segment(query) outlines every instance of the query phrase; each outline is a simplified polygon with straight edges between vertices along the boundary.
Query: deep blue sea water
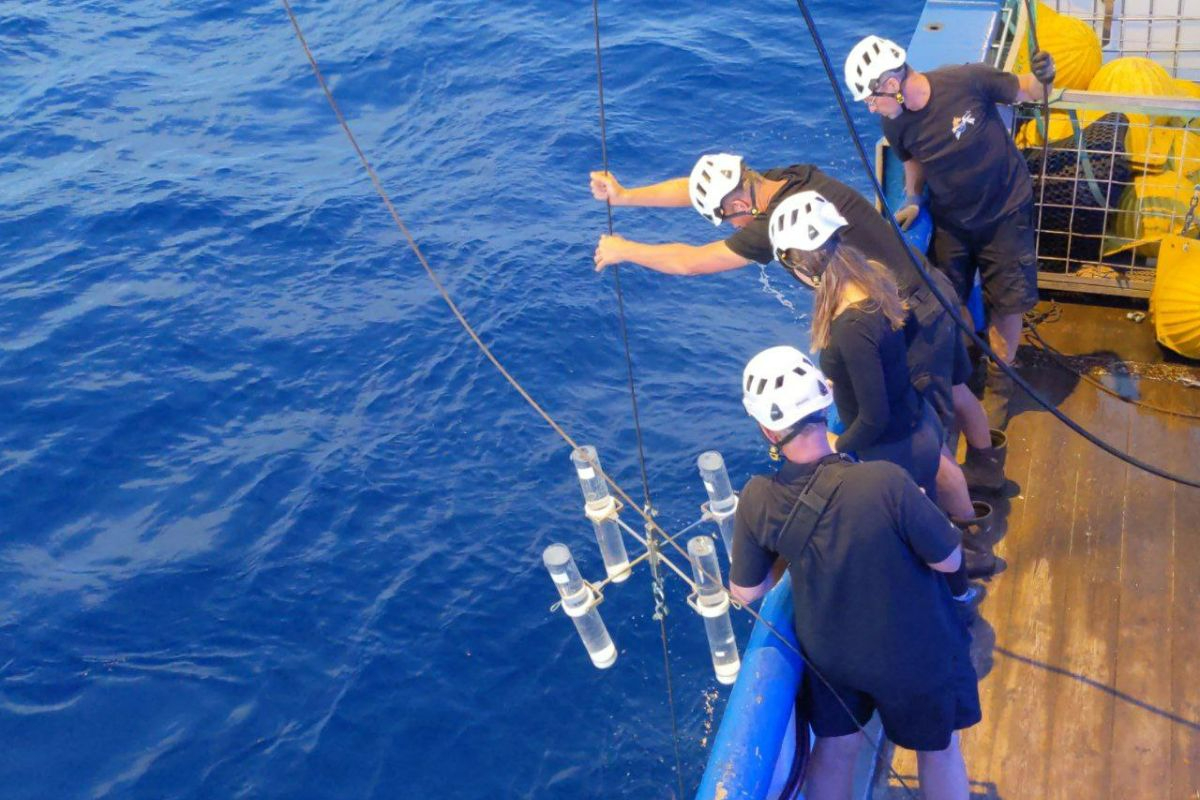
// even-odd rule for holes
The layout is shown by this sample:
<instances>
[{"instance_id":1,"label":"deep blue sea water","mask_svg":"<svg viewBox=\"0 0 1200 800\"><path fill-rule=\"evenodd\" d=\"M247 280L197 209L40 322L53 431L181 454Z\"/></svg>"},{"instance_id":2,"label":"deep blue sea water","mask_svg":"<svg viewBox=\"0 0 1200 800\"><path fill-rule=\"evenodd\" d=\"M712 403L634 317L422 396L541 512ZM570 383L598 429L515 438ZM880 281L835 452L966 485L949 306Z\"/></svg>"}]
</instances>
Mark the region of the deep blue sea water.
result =
<instances>
[{"instance_id":1,"label":"deep blue sea water","mask_svg":"<svg viewBox=\"0 0 1200 800\"><path fill-rule=\"evenodd\" d=\"M450 316L385 212L326 105L281 6L273 2L23 1L0 5L0 173L0 742L0 796L7 798L664 798L676 795L659 634L645 571L610 591L602 610L621 654L613 670L594 671L565 616L547 611L555 595L539 559L548 542L569 542L587 576L603 575L565 446L488 365ZM590 3L558 0L365 2L299 3L298 16L350 122L428 258L499 357L571 434L598 447L606 467L634 497L641 497L611 277L593 274L589 258L606 216L586 188L600 152ZM603 2L601 8L611 169L629 185L685 174L700 152L730 149L760 167L808 161L867 188L797 9L792 3ZM782 275L752 268L712 278L674 279L627 267L622 271L653 497L668 530L694 521L703 496L694 457L707 448L723 450L736 485L769 462L738 401L741 365L763 346L806 341L807 299ZM668 581L670 649L685 786L694 790L725 695L712 676L701 623L687 608L681 583ZM907 40L921 3L813 0L835 63L867 31ZM691 211L616 210L616 230L634 239L704 242L720 234ZM859 128L873 141L877 127L858 109Z\"/></svg>"}]
</instances>

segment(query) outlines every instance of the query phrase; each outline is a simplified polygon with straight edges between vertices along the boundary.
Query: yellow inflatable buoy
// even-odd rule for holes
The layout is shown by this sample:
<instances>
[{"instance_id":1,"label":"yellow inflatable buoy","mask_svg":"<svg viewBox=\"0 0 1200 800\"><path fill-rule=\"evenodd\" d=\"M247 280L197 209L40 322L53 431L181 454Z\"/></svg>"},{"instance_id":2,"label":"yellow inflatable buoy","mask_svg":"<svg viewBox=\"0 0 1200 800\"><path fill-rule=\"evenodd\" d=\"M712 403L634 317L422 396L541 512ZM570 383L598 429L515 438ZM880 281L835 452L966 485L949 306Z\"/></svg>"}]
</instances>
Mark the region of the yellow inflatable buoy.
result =
<instances>
[{"instance_id":1,"label":"yellow inflatable buoy","mask_svg":"<svg viewBox=\"0 0 1200 800\"><path fill-rule=\"evenodd\" d=\"M1119 239L1131 241L1146 239L1151 240L1137 245L1136 252L1147 257L1156 257L1159 252L1159 240L1182 229L1196 187L1187 179L1172 173L1137 176L1132 184L1123 191L1110 222L1112 233Z\"/></svg>"},{"instance_id":2,"label":"yellow inflatable buoy","mask_svg":"<svg viewBox=\"0 0 1200 800\"><path fill-rule=\"evenodd\" d=\"M1169 235L1163 239L1150 305L1155 325L1156 337L1161 344L1189 358L1200 359L1200 241L1177 235Z\"/></svg>"},{"instance_id":3,"label":"yellow inflatable buoy","mask_svg":"<svg viewBox=\"0 0 1200 800\"><path fill-rule=\"evenodd\" d=\"M1122 57L1109 62L1099 69L1088 86L1089 91L1148 96L1174 96L1178 90L1173 77L1158 63L1150 59L1139 57ZM1170 118L1149 116L1135 113L1128 115L1130 125L1125 144L1132 168L1145 172L1158 172L1165 168L1174 139L1174 130L1166 127ZM1085 125L1103 115L1102 111L1085 111L1080 113L1081 123Z\"/></svg>"},{"instance_id":4,"label":"yellow inflatable buoy","mask_svg":"<svg viewBox=\"0 0 1200 800\"><path fill-rule=\"evenodd\" d=\"M1051 111L1049 127L1049 141L1055 142L1073 135L1074 130L1069 115L1064 111ZM1037 119L1031 119L1022 125L1015 137L1014 141L1019 148L1037 147L1042 144L1041 128Z\"/></svg>"},{"instance_id":5,"label":"yellow inflatable buoy","mask_svg":"<svg viewBox=\"0 0 1200 800\"><path fill-rule=\"evenodd\" d=\"M1200 121L1195 121L1184 127L1172 129L1172 142L1170 150L1170 159L1166 167L1168 171L1178 176L1189 180L1200 177Z\"/></svg>"},{"instance_id":6,"label":"yellow inflatable buoy","mask_svg":"<svg viewBox=\"0 0 1200 800\"><path fill-rule=\"evenodd\" d=\"M1174 89L1173 94L1180 97L1187 97L1200 98L1200 85L1195 82L1184 79L1174 79L1172 84Z\"/></svg>"},{"instance_id":7,"label":"yellow inflatable buoy","mask_svg":"<svg viewBox=\"0 0 1200 800\"><path fill-rule=\"evenodd\" d=\"M1102 50L1100 40L1094 29L1083 20L1064 14L1060 14L1046 4L1039 2L1036 9L1036 33L1039 46L1053 56L1057 73L1055 88L1087 89L1093 77L1102 66ZM1021 33L1023 44L1014 63L1013 72L1018 74L1030 71L1028 38Z\"/></svg>"}]
</instances>

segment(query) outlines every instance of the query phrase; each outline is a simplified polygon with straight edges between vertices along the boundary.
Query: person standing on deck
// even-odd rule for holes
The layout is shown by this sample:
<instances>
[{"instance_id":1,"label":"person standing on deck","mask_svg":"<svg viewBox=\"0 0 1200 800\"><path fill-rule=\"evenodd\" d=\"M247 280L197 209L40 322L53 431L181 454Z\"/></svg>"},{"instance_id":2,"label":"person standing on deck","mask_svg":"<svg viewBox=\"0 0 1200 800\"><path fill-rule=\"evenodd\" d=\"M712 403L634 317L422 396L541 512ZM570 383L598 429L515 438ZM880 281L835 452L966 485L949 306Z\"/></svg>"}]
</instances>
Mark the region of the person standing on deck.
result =
<instances>
[{"instance_id":1,"label":"person standing on deck","mask_svg":"<svg viewBox=\"0 0 1200 800\"><path fill-rule=\"evenodd\" d=\"M627 261L663 273L681 275L709 274L741 268L753 262L769 264L774 258L767 228L771 213L785 199L803 191L816 191L837 205L847 222L841 238L871 259L884 265L893 275L902 298L912 310L909 362L916 383L939 369L931 362L945 353L939 342L956 334L954 322L925 285L911 260L910 251L870 202L857 191L810 165L795 165L757 173L736 154L711 154L699 158L690 175L636 188L624 188L611 173L600 171L590 173L592 196L616 206L667 207L692 207L717 227L727 218L736 230L726 239L699 246L677 243L647 244L613 236L602 236L593 256L596 270ZM994 437L979 401L962 381L952 386L938 411L946 430L961 430L968 444L966 480L972 489L991 492L1004 488L1003 450L993 447ZM939 470L940 481L951 480L953 458Z\"/></svg>"},{"instance_id":2,"label":"person standing on deck","mask_svg":"<svg viewBox=\"0 0 1200 800\"><path fill-rule=\"evenodd\" d=\"M829 684L806 668L801 698L816 736L804 792L809 800L844 800L851 795L856 756L865 739L859 730L878 709L886 736L896 744L916 751L923 796L932 800L967 800L969 786L957 732L981 721L976 675L970 661L968 632L957 618L942 574L958 570L962 557L958 532L901 468L888 462L855 463L830 450L824 416L832 398L822 373L797 349L783 346L767 349L750 360L743 374L743 404L763 435L785 460L775 476L753 476L742 490L736 517L730 580L731 595L742 604L758 600L774 585L776 561L785 561L792 578L796 634L807 661Z\"/></svg>"},{"instance_id":3,"label":"person standing on deck","mask_svg":"<svg viewBox=\"0 0 1200 800\"><path fill-rule=\"evenodd\" d=\"M952 384L964 382L970 369L966 348L953 325L935 345L926 387L917 391L905 366L907 342L912 338L912 325L902 331L899 324L905 313L887 269L841 239L847 223L835 205L813 190L794 194L779 204L770 218L769 233L773 254L801 283L815 291L810 339L813 349L819 351L822 371L832 380L836 407L847 428L834 445L839 452L853 452L863 461L886 460L902 466L963 532L984 531L987 521L977 517L964 480L947 447L934 408L948 399ZM972 577L990 576L1003 569L1005 564L976 542L965 541L967 572ZM934 276L944 294L952 292L940 272ZM954 588L957 596L968 589L964 575Z\"/></svg>"},{"instance_id":4,"label":"person standing on deck","mask_svg":"<svg viewBox=\"0 0 1200 800\"><path fill-rule=\"evenodd\" d=\"M935 227L933 250L935 262L951 279L964 303L979 270L991 348L1007 365L1013 362L1021 333L1023 313L1033 307L1038 299L1032 182L1029 171L996 106L1042 100L1056 73L1051 55L1040 50L1031 57L1032 74L1014 75L982 63L945 66L923 74L908 66L903 47L877 36L866 36L850 51L845 64L845 80L855 100L865 101L871 112L880 115L883 134L904 165L906 198L895 217L905 228L917 216L927 184ZM995 365L989 362L984 401L991 427L1003 429L1007 423L1014 382Z\"/></svg>"}]
</instances>

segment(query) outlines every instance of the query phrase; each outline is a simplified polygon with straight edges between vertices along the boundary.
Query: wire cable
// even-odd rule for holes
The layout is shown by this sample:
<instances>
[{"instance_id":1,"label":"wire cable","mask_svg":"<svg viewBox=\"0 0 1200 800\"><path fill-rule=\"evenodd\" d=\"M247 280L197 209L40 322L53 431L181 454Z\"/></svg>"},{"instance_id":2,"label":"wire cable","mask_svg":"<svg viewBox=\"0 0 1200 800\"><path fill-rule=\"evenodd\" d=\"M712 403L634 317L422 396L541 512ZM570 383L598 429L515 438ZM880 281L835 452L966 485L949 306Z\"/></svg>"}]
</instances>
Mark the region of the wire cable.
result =
<instances>
[{"instance_id":1,"label":"wire cable","mask_svg":"<svg viewBox=\"0 0 1200 800\"><path fill-rule=\"evenodd\" d=\"M675 706L666 621L667 611L662 576L659 566L660 557L654 526L646 525L652 591L655 601L654 617L659 623L666 691L669 708L675 764L675 775L680 798L684 795L677 715ZM645 516L652 517L654 513L651 499L628 333L619 265L614 265L612 270L621 337L627 370L627 377L643 491ZM609 171L608 160L602 55L598 0L592 0L593 23L602 162L605 173ZM614 233L611 201L606 198L607 227L609 235Z\"/></svg>"},{"instance_id":2,"label":"wire cable","mask_svg":"<svg viewBox=\"0 0 1200 800\"><path fill-rule=\"evenodd\" d=\"M963 320L956 304L952 304L941 292L918 257L908 247L902 231L896 221L853 122L846 99L832 66L825 46L809 10L803 0L796 0L835 95L840 110L866 173L877 195L886 221L890 224L896 237L904 244L912 263L933 295L950 315L954 322L995 364L1039 405L1077 434L1114 457L1155 476L1183 485L1200 489L1200 480L1179 475L1144 461L1108 443L1089 431L1055 406L1038 392L1009 364L1000 359L988 343L976 333L974 329Z\"/></svg>"}]
</instances>

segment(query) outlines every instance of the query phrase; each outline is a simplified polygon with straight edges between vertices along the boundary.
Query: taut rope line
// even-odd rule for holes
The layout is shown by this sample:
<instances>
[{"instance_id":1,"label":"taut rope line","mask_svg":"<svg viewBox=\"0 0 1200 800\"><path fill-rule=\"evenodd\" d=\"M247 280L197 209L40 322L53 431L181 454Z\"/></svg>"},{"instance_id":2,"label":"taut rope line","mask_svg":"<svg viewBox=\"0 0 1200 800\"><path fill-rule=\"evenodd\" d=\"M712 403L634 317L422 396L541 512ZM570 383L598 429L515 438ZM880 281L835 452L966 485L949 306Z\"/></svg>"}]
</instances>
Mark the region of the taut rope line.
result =
<instances>
[{"instance_id":1,"label":"taut rope line","mask_svg":"<svg viewBox=\"0 0 1200 800\"><path fill-rule=\"evenodd\" d=\"M666 622L667 609L660 565L661 555L655 533L655 526L647 524L645 545L647 549L655 607L653 617L659 622L664 672L672 735L676 781L681 800L684 796L677 716L675 707ZM619 265L612 265L612 270L622 343L627 370L627 376L645 504L644 515L649 519L654 514L649 486L624 304ZM593 0L592 4L599 118L603 169L609 171L608 163L605 109L598 0ZM606 198L607 227L609 235L613 234L613 218L611 202ZM672 538L668 538L669 543L678 547Z\"/></svg>"}]
</instances>

